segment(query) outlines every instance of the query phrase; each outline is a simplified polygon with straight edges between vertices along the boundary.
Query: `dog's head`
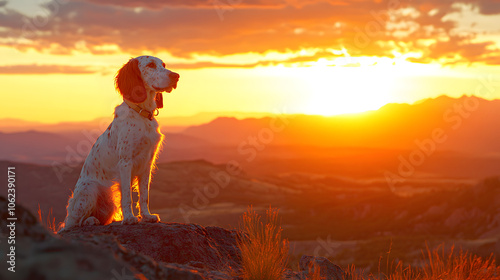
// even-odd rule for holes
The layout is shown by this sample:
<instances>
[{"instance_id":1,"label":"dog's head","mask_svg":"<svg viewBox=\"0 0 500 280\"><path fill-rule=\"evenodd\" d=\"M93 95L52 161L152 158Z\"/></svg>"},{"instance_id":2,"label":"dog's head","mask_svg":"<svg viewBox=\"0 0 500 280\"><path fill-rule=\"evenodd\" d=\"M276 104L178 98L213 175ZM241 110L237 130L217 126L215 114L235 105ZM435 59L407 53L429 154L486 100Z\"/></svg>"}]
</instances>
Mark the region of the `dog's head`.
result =
<instances>
[{"instance_id":1,"label":"dog's head","mask_svg":"<svg viewBox=\"0 0 500 280\"><path fill-rule=\"evenodd\" d=\"M130 59L118 72L115 78L115 85L118 91L122 94L124 98L134 103L142 103L147 99L148 94L155 95L156 93L165 91L170 92L177 87L177 83L180 75L165 68L165 63L158 58L151 56L141 56L139 57Z\"/></svg>"}]
</instances>

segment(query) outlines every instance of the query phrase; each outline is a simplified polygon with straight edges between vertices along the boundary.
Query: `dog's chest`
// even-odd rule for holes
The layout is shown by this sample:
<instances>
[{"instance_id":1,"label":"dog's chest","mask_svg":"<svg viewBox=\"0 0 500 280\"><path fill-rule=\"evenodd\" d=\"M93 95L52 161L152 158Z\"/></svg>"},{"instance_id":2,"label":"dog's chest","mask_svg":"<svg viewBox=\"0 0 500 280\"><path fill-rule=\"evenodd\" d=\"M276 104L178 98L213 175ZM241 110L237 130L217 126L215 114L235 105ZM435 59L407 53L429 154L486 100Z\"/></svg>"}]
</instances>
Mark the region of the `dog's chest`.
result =
<instances>
[{"instance_id":1,"label":"dog's chest","mask_svg":"<svg viewBox=\"0 0 500 280\"><path fill-rule=\"evenodd\" d=\"M156 121L146 122L143 126L138 126L137 131L138 141L136 141L134 149L134 155L139 157L142 153L145 156L150 156L151 152L155 152L162 139L162 135L158 129L158 125Z\"/></svg>"}]
</instances>

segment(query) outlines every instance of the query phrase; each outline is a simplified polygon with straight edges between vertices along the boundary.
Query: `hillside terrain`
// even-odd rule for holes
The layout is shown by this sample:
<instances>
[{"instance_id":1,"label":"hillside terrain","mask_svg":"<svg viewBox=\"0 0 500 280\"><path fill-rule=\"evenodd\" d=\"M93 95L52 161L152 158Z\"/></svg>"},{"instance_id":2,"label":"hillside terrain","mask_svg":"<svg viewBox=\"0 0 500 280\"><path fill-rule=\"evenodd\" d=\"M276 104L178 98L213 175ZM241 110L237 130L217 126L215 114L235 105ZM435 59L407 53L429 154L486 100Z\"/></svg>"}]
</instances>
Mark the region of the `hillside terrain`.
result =
<instances>
[{"instance_id":1,"label":"hillside terrain","mask_svg":"<svg viewBox=\"0 0 500 280\"><path fill-rule=\"evenodd\" d=\"M230 175L225 165L217 165L204 161L184 161L159 164L151 185L150 204L151 211L159 214L163 222L192 223L208 226L218 226L230 229L237 228L239 217L250 204L261 213L270 206L279 208L284 230L283 234L292 243L292 255L299 257L304 254L325 256L342 266L352 263L362 267L373 267L380 254L392 245L393 253L400 259L410 262L421 256L420 250L425 247L426 242L435 245L442 243L455 244L483 256L500 253L500 180L492 177L475 184L466 180L455 180L428 182L422 181L402 191L392 191L383 180L375 181L355 181L335 176L294 173L260 176L256 176L243 171ZM56 225L64 219L67 200L78 177L79 169L75 168L63 176L63 181L58 181L52 167L8 162L0 162L0 169L15 165L18 176L19 193L18 202L34 212L40 207L44 221L55 217Z\"/></svg>"}]
</instances>

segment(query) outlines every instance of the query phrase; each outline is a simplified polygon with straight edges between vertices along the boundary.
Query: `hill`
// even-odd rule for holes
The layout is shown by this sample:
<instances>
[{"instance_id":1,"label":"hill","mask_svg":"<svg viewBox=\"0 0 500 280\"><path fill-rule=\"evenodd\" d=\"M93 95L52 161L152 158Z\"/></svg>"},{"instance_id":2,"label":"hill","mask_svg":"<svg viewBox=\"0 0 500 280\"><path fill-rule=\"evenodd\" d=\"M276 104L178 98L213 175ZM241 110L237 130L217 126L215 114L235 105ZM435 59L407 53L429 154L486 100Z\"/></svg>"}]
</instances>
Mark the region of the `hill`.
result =
<instances>
[{"instance_id":1,"label":"hill","mask_svg":"<svg viewBox=\"0 0 500 280\"><path fill-rule=\"evenodd\" d=\"M234 118L219 118L209 123L188 128L182 133L209 140L215 144L238 146L250 136L255 136L260 144L282 146L326 147L346 148L409 149L415 148L415 141L431 138L434 130L441 130L445 140L436 147L437 150L449 150L473 153L496 153L500 151L500 146L496 144L500 136L500 132L489 128L500 126L500 100L490 101L475 97L464 96L457 99L444 96L433 99L428 99L414 105L402 104L389 104L377 110L364 113L329 117L304 115L285 115L255 119L238 120Z\"/></svg>"},{"instance_id":2,"label":"hill","mask_svg":"<svg viewBox=\"0 0 500 280\"><path fill-rule=\"evenodd\" d=\"M279 208L284 230L283 235L292 241L292 261L298 262L298 258L305 254L323 256L340 260L335 262L344 267L352 262L361 267L373 267L381 252L386 251L392 242L394 253L400 259L410 263L420 256L420 250L425 247L426 242L434 246L443 242L452 243L485 257L492 253L500 255L500 247L496 246L500 233L500 182L499 178L491 178L478 183L466 180L416 180L394 189L389 188L384 180L355 180L334 175L323 175L291 172L272 175L256 175L245 171L229 173L226 165L217 165L204 161L185 161L158 164L158 169L153 176L150 195L150 208L152 212L160 214L162 221L172 223L194 223L206 226L217 226L227 228L235 228L242 213L252 204L259 213L271 206ZM62 176L62 181L58 180L53 167L7 162L0 162L0 168L5 170L7 166L16 166L18 191L18 202L34 212L41 208L45 221L51 209L57 225L65 217L65 205L81 170L76 167ZM6 180L4 173L0 179Z\"/></svg>"}]
</instances>

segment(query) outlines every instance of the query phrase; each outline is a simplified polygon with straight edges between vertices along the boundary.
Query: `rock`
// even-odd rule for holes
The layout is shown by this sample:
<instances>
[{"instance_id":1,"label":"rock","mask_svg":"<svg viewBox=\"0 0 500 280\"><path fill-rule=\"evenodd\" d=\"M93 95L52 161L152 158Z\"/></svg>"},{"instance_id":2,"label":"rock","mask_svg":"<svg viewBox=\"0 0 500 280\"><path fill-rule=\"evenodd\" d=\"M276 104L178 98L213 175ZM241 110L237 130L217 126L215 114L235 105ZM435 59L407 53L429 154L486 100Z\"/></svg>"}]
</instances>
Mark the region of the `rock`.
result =
<instances>
[{"instance_id":1,"label":"rock","mask_svg":"<svg viewBox=\"0 0 500 280\"><path fill-rule=\"evenodd\" d=\"M10 232L8 232L7 224L11 222L7 218L16 218L15 225L15 237L20 239L24 238L28 238L30 240L40 242L53 237L53 235L49 232L41 225L39 224L37 219L30 211L25 208L21 206L15 207L13 212L14 216L10 216L8 210L8 202L6 198L0 195L0 224L2 235L9 236Z\"/></svg>"},{"instance_id":2,"label":"rock","mask_svg":"<svg viewBox=\"0 0 500 280\"><path fill-rule=\"evenodd\" d=\"M152 258L128 249L121 245L113 235L90 235L75 239L70 241L75 243L98 250L112 256L116 259L123 262L125 266L130 267L132 271L137 271L141 273L142 279L172 279L200 280L207 279L202 275L210 275L210 273L202 270L194 269L188 266L168 264L154 261ZM115 277L116 280L125 279L131 275L122 274L126 276L126 277L119 278ZM218 279L227 279L225 278L215 278Z\"/></svg>"},{"instance_id":3,"label":"rock","mask_svg":"<svg viewBox=\"0 0 500 280\"><path fill-rule=\"evenodd\" d=\"M308 279L306 273L304 272L297 272L290 269L285 269L284 274L283 272L282 280L304 280Z\"/></svg>"},{"instance_id":4,"label":"rock","mask_svg":"<svg viewBox=\"0 0 500 280\"><path fill-rule=\"evenodd\" d=\"M320 257L304 255L300 258L299 264L300 270L303 275L302 279L312 279L312 275L314 275L316 269L319 269L319 272L321 279L328 280L343 280L345 273L342 268L334 264L324 257Z\"/></svg>"},{"instance_id":5,"label":"rock","mask_svg":"<svg viewBox=\"0 0 500 280\"><path fill-rule=\"evenodd\" d=\"M160 280L202 280L206 279L225 280L241 280L241 257L237 243L239 232L216 227L205 227L193 224L163 223L141 223L134 225L123 225L116 223L103 226L93 226L77 227L62 231L56 235L45 229L29 211L17 204L15 214L18 219L16 223L16 248L15 252L16 272L12 273L5 268L0 271L0 279L28 280L35 279L89 279L124 280L139 279ZM300 261L300 271L285 270L282 279L299 280L311 279L315 269L319 269L319 273L322 279L342 279L343 272L341 268L331 263L328 259L320 257L303 256ZM8 223L7 200L0 196L0 222L2 237L1 243L6 243L10 233L6 223ZM5 265L7 261L7 254L1 251L0 261Z\"/></svg>"},{"instance_id":6,"label":"rock","mask_svg":"<svg viewBox=\"0 0 500 280\"><path fill-rule=\"evenodd\" d=\"M5 266L0 272L0 279L28 280L35 279L101 279L120 280L143 279L192 280L215 279L222 280L235 279L234 275L239 269L239 251L236 245L236 231L229 231L219 228L205 228L195 225L171 224L142 224L127 226L116 225L80 227L65 231L58 235L54 235L44 228L30 212L18 204L15 213L17 218L16 225L15 272L9 272ZM7 211L7 200L0 196L0 221L2 237L1 243L6 243L9 232L6 224L8 215ZM7 256L2 249L0 261L6 265Z\"/></svg>"},{"instance_id":7,"label":"rock","mask_svg":"<svg viewBox=\"0 0 500 280\"><path fill-rule=\"evenodd\" d=\"M0 271L0 279L30 280L35 279L114 279L118 275L127 275L131 279L143 279L141 275L133 268L109 255L105 254L101 251L65 241L58 238L45 229L30 212L20 205L16 205L14 215L17 219L15 223L16 229L15 244L9 244L15 248L15 272L11 272L3 265ZM6 224L11 222L6 220L8 216L7 207L7 201L4 197L0 197L0 210L2 239L0 243L7 244L6 237L10 235ZM7 263L7 257L2 248L0 260L3 264Z\"/></svg>"},{"instance_id":8,"label":"rock","mask_svg":"<svg viewBox=\"0 0 500 280\"><path fill-rule=\"evenodd\" d=\"M236 242L237 232L215 227L204 227L192 224L164 223L141 223L133 225L122 225L118 222L103 226L92 226L76 227L60 232L60 236L66 239L85 241L95 235L112 235L125 248L150 257L155 261L159 262L183 264L206 270L223 271L230 271L239 270L240 257Z\"/></svg>"}]
</instances>

